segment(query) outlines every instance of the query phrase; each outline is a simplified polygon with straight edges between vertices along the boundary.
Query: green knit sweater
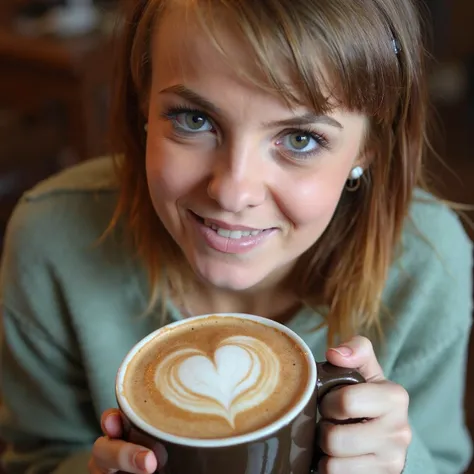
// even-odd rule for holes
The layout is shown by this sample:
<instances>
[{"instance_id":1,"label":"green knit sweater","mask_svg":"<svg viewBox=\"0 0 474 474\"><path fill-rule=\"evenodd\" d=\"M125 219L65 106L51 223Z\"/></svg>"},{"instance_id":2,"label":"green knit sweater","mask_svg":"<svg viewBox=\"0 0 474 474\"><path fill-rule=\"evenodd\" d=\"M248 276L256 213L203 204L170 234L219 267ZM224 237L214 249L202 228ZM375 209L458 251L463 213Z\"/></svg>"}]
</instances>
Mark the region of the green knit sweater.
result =
<instances>
[{"instance_id":1,"label":"green knit sweater","mask_svg":"<svg viewBox=\"0 0 474 474\"><path fill-rule=\"evenodd\" d=\"M132 345L160 325L158 318L140 316L147 303L147 288L144 270L128 251L118 234L101 245L98 240L110 220L117 198L117 188L109 158L101 158L68 170L40 184L24 196L15 211L8 227L1 272L2 333L0 379L2 405L0 413L0 436L10 443L2 459L8 474L24 473L85 474L92 444L100 434L100 416L105 409L116 406L114 395L114 379L119 364ZM405 228L401 255L391 269L384 293L384 303L392 315L385 324L386 339L384 345L377 346L377 355L387 378L404 386L410 394L410 420L414 436L408 452L405 474L461 474L471 458L471 443L464 422L463 403L467 346L471 323L472 279L472 251L470 242L454 214L429 196L418 192L423 199L413 204ZM311 331L322 317L304 308L288 323L311 347L317 360L323 360L326 348L326 330ZM183 316L168 302L168 321L175 321Z\"/></svg>"}]
</instances>

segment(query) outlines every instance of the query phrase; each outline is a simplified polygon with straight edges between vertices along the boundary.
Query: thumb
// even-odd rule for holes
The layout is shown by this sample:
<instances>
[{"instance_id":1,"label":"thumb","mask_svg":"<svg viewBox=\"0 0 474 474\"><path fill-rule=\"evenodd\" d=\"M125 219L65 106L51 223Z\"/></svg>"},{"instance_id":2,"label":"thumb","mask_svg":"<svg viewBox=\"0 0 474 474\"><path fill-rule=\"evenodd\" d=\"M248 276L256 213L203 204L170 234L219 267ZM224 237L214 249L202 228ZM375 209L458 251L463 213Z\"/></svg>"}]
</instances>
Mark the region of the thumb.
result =
<instances>
[{"instance_id":1,"label":"thumb","mask_svg":"<svg viewBox=\"0 0 474 474\"><path fill-rule=\"evenodd\" d=\"M101 425L103 433L107 436L112 439L118 439L122 437L123 433L122 425L122 421L119 410L115 409L108 409L102 414L101 421Z\"/></svg>"},{"instance_id":2,"label":"thumb","mask_svg":"<svg viewBox=\"0 0 474 474\"><path fill-rule=\"evenodd\" d=\"M367 382L375 382L385 380L383 371L377 359L371 341L365 337L357 336L334 348L330 348L326 353L327 360L334 365L341 367L357 369Z\"/></svg>"}]
</instances>

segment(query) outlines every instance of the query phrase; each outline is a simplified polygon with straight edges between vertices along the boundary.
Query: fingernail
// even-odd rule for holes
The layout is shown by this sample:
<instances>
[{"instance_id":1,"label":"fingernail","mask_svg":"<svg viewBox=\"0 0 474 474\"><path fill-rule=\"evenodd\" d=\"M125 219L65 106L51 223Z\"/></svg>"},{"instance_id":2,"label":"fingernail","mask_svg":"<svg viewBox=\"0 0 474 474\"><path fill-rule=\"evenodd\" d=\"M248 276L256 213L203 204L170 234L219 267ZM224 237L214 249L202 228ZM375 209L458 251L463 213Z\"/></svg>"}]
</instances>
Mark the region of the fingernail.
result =
<instances>
[{"instance_id":1,"label":"fingernail","mask_svg":"<svg viewBox=\"0 0 474 474\"><path fill-rule=\"evenodd\" d=\"M337 352L342 356L344 357L348 357L352 355L353 352L352 349L346 346L340 346L331 349Z\"/></svg>"},{"instance_id":2,"label":"fingernail","mask_svg":"<svg viewBox=\"0 0 474 474\"><path fill-rule=\"evenodd\" d=\"M109 415L104 421L104 427L107 432L109 432L113 431L115 426L114 417L116 415Z\"/></svg>"},{"instance_id":3,"label":"fingernail","mask_svg":"<svg viewBox=\"0 0 474 474\"><path fill-rule=\"evenodd\" d=\"M142 451L137 454L134 461L137 468L141 470L146 471L146 465L147 457L150 453L147 451Z\"/></svg>"}]
</instances>

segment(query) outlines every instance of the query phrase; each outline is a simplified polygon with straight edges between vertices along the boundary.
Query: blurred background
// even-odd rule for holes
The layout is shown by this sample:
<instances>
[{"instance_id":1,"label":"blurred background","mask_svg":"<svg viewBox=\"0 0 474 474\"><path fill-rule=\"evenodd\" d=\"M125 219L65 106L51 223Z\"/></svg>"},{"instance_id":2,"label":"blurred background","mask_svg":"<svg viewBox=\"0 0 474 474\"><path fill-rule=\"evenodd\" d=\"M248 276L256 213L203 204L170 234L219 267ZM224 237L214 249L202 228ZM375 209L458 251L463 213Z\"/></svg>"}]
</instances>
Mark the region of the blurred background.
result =
<instances>
[{"instance_id":1,"label":"blurred background","mask_svg":"<svg viewBox=\"0 0 474 474\"><path fill-rule=\"evenodd\" d=\"M107 152L106 136L112 52L111 36L117 19L117 0L0 0L0 250L5 227L13 207L23 192L39 181L64 168ZM432 156L426 168L442 197L474 205L474 165L472 141L474 134L474 7L473 0L426 0L427 20L431 23L433 32L428 44L432 59L430 66L430 87L434 108L432 113L439 123L436 133L432 136L434 145L442 160ZM474 435L474 340L471 351L466 403L468 421ZM466 225L468 231L474 239L474 230ZM466 215L474 219L472 211ZM474 474L474 464L469 473Z\"/></svg>"}]
</instances>

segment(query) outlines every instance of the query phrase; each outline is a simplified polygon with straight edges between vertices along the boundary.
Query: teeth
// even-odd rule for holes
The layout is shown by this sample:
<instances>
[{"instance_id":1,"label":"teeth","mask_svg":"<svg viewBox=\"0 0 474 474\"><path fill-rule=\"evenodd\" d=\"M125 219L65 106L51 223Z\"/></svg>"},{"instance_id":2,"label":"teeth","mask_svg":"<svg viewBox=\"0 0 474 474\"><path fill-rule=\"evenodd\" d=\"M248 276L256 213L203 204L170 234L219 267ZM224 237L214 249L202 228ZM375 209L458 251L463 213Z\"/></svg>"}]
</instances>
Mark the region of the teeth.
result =
<instances>
[{"instance_id":1,"label":"teeth","mask_svg":"<svg viewBox=\"0 0 474 474\"><path fill-rule=\"evenodd\" d=\"M235 239L239 239L245 236L249 236L251 232L232 231L224 229L219 228L217 231L218 235L220 235L227 238Z\"/></svg>"},{"instance_id":2,"label":"teeth","mask_svg":"<svg viewBox=\"0 0 474 474\"><path fill-rule=\"evenodd\" d=\"M255 236L262 232L261 230L247 231L232 231L227 229L223 229L212 223L205 221L205 225L209 227L215 231L219 235L226 238L237 239L244 237Z\"/></svg>"}]
</instances>

